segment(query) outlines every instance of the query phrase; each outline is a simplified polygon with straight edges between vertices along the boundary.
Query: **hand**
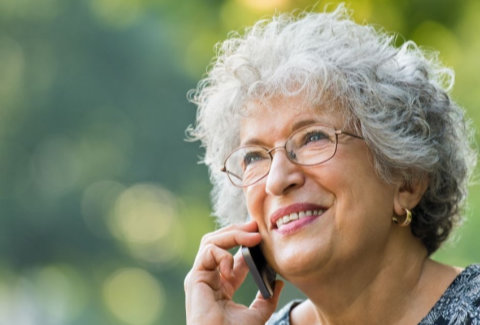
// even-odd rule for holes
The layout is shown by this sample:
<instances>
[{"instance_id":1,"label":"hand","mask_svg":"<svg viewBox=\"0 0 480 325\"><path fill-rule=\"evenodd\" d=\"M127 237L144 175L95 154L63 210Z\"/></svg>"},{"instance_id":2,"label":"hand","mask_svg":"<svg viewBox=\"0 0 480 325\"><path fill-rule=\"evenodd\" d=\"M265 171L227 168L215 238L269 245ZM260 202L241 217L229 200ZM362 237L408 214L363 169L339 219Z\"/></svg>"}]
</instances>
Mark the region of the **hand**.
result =
<instances>
[{"instance_id":1,"label":"hand","mask_svg":"<svg viewBox=\"0 0 480 325\"><path fill-rule=\"evenodd\" d=\"M283 287L283 282L278 280L275 286L273 297L269 299L264 299L259 292L249 307L235 303L232 299L233 295L243 282L248 272L248 268L240 251L233 257L227 249L242 245L250 247L260 243L261 237L257 230L257 224L253 221L245 224L229 226L208 234L203 237L193 266L185 279L186 307L187 324L194 325L206 324L210 325L231 324L265 324L276 308L280 292Z\"/></svg>"}]
</instances>

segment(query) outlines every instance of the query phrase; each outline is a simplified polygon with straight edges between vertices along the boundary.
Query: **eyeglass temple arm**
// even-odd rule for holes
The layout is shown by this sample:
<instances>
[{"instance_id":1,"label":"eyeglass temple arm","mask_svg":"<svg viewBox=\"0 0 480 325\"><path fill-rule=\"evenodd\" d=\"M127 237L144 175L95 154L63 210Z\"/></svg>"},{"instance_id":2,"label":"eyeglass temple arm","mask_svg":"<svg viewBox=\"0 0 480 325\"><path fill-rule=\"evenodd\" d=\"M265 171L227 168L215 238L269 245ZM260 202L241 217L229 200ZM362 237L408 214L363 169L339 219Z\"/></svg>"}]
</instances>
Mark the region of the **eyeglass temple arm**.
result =
<instances>
[{"instance_id":1,"label":"eyeglass temple arm","mask_svg":"<svg viewBox=\"0 0 480 325\"><path fill-rule=\"evenodd\" d=\"M242 180L242 178L237 175L236 174L229 171L224 167L222 167L221 170L221 172L223 172L227 174L231 175L239 179L240 180Z\"/></svg>"},{"instance_id":2,"label":"eyeglass temple arm","mask_svg":"<svg viewBox=\"0 0 480 325\"><path fill-rule=\"evenodd\" d=\"M335 134L338 135L343 134L356 138L364 140L362 139L365 139L361 136L348 132L341 130L335 130Z\"/></svg>"}]
</instances>

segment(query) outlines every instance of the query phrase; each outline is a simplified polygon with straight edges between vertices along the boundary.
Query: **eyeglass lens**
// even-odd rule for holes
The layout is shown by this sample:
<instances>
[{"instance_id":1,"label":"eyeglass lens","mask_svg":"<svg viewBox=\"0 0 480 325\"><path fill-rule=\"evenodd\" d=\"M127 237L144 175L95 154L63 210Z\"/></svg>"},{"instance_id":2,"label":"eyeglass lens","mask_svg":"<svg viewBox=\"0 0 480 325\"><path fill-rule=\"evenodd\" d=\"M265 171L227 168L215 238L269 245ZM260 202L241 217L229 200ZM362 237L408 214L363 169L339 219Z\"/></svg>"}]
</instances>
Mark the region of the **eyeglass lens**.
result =
<instances>
[{"instance_id":1,"label":"eyeglass lens","mask_svg":"<svg viewBox=\"0 0 480 325\"><path fill-rule=\"evenodd\" d=\"M320 125L312 125L298 130L291 134L283 148L286 150L288 159L294 163L302 165L312 165L319 164L328 160L335 154L336 146L336 137L334 129ZM236 186L248 186L258 181L268 174L271 164L273 151L280 148L269 149L259 146L244 146L235 150L227 159L225 163L225 168L230 179Z\"/></svg>"}]
</instances>

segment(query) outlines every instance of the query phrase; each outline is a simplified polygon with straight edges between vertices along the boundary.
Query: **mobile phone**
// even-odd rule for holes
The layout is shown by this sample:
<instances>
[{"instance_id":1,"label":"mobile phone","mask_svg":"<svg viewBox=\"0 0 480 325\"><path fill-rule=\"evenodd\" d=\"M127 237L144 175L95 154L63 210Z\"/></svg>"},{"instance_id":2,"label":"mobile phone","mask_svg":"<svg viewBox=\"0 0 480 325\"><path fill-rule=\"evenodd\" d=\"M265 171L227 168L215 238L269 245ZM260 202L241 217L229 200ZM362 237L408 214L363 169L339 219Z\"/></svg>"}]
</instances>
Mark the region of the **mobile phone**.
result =
<instances>
[{"instance_id":1,"label":"mobile phone","mask_svg":"<svg viewBox=\"0 0 480 325\"><path fill-rule=\"evenodd\" d=\"M248 247L242 246L241 248L243 256L250 270L250 272L263 297L266 299L272 297L274 289L275 284L276 272L268 265L259 245L252 247Z\"/></svg>"}]
</instances>

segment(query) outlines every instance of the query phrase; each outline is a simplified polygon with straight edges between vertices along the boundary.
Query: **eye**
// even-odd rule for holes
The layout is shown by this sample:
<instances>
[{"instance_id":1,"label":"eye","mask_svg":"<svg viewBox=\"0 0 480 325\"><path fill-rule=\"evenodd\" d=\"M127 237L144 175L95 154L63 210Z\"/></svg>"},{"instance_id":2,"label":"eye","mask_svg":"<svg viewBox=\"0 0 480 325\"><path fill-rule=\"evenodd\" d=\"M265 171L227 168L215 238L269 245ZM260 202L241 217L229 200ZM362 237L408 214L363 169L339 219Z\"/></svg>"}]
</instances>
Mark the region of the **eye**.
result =
<instances>
[{"instance_id":1,"label":"eye","mask_svg":"<svg viewBox=\"0 0 480 325\"><path fill-rule=\"evenodd\" d=\"M312 143L317 143L322 141L329 140L329 135L324 132L320 130L314 130L309 132L304 136L303 145L306 145Z\"/></svg>"},{"instance_id":2,"label":"eye","mask_svg":"<svg viewBox=\"0 0 480 325\"><path fill-rule=\"evenodd\" d=\"M268 153L265 152L260 150L255 150L253 151L249 151L245 152L242 162L243 162L243 168L245 169L249 166L263 160L268 159Z\"/></svg>"}]
</instances>

